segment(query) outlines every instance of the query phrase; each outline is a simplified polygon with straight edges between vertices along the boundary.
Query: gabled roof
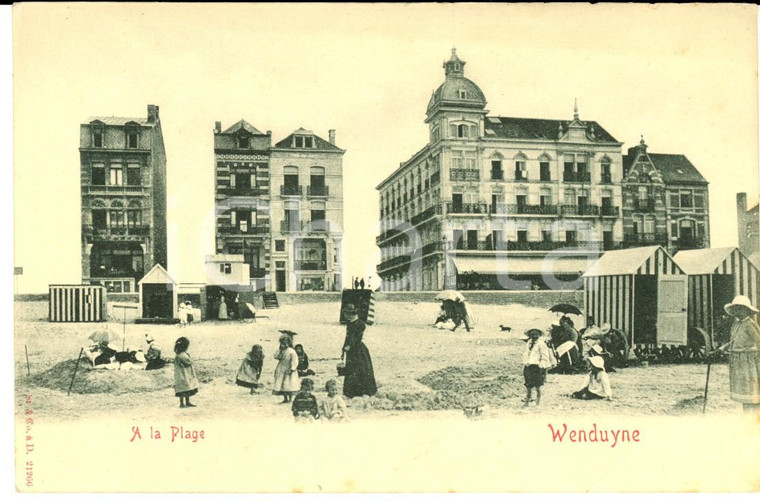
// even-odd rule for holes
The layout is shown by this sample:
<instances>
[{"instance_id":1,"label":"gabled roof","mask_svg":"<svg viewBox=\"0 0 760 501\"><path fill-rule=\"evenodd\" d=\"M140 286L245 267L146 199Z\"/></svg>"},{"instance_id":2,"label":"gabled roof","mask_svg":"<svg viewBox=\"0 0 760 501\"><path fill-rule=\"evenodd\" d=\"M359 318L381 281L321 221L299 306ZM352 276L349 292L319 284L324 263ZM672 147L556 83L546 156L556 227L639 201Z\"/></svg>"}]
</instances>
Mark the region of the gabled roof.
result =
<instances>
[{"instance_id":1,"label":"gabled roof","mask_svg":"<svg viewBox=\"0 0 760 501\"><path fill-rule=\"evenodd\" d=\"M515 139L540 139L557 140L560 136L559 128L561 124L564 133L573 121L569 120L538 119L530 118L498 117L488 116L485 121L486 138L493 137ZM597 142L619 142L595 121L584 121L583 123L590 129L593 125L594 138L589 140Z\"/></svg>"},{"instance_id":2,"label":"gabled roof","mask_svg":"<svg viewBox=\"0 0 760 501\"><path fill-rule=\"evenodd\" d=\"M252 134L259 135L263 135L263 133L247 122L243 119L240 120L221 133L226 134L231 134L237 132L242 129Z\"/></svg>"},{"instance_id":3,"label":"gabled roof","mask_svg":"<svg viewBox=\"0 0 760 501\"><path fill-rule=\"evenodd\" d=\"M684 155L674 154L647 153L647 155L654 166L661 174L664 182L667 184L694 184L707 185L708 183L691 162ZM623 155L624 172L629 168L634 159L634 155Z\"/></svg>"},{"instance_id":4,"label":"gabled roof","mask_svg":"<svg viewBox=\"0 0 760 501\"><path fill-rule=\"evenodd\" d=\"M607 251L584 273L583 278L589 277L638 274L643 275L670 274L683 274L683 271L660 246L648 246L619 250Z\"/></svg>"},{"instance_id":5,"label":"gabled roof","mask_svg":"<svg viewBox=\"0 0 760 501\"><path fill-rule=\"evenodd\" d=\"M177 282L172 279L167 272L160 264L156 264L137 284L176 284Z\"/></svg>"},{"instance_id":6,"label":"gabled roof","mask_svg":"<svg viewBox=\"0 0 760 501\"><path fill-rule=\"evenodd\" d=\"M134 122L142 126L153 126L153 123L149 123L147 118L139 118L98 116L94 116L87 119L87 121L83 124L89 124L94 121L100 121L106 125L117 126L122 126L130 122Z\"/></svg>"},{"instance_id":7,"label":"gabled roof","mask_svg":"<svg viewBox=\"0 0 760 501\"><path fill-rule=\"evenodd\" d=\"M342 151L342 149L331 143L321 138L312 132L303 128L300 128L282 140L275 144L275 148L282 149L297 149L298 151L309 150L309 148L293 148L293 136L297 135L301 136L309 136L314 138L315 147L311 149L321 150Z\"/></svg>"},{"instance_id":8,"label":"gabled roof","mask_svg":"<svg viewBox=\"0 0 760 501\"><path fill-rule=\"evenodd\" d=\"M715 273L717 268L725 261L730 258L732 253L738 250L736 247L724 247L726 248L686 250L679 251L674 258L675 262L689 275L711 274Z\"/></svg>"}]
</instances>

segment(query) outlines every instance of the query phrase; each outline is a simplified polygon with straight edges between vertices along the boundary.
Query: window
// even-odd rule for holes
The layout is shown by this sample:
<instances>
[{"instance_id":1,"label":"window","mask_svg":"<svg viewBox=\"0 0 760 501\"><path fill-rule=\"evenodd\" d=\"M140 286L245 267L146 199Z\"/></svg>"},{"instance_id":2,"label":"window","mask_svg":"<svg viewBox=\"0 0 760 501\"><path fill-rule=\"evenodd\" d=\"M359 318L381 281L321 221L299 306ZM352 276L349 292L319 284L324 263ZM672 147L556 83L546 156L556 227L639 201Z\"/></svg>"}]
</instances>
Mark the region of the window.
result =
<instances>
[{"instance_id":1,"label":"window","mask_svg":"<svg viewBox=\"0 0 760 501\"><path fill-rule=\"evenodd\" d=\"M311 219L312 222L321 221L325 221L326 217L326 212L323 207L322 209L313 209L310 211Z\"/></svg>"},{"instance_id":2,"label":"window","mask_svg":"<svg viewBox=\"0 0 760 501\"><path fill-rule=\"evenodd\" d=\"M525 160L515 160L515 180L527 180L527 175L526 164Z\"/></svg>"},{"instance_id":3,"label":"window","mask_svg":"<svg viewBox=\"0 0 760 501\"><path fill-rule=\"evenodd\" d=\"M552 234L551 230L545 229L543 230L542 231L542 241L545 242L551 242L552 240Z\"/></svg>"},{"instance_id":4,"label":"window","mask_svg":"<svg viewBox=\"0 0 760 501\"><path fill-rule=\"evenodd\" d=\"M133 228L142 226L142 211L138 209L128 209L127 212L127 227Z\"/></svg>"},{"instance_id":5,"label":"window","mask_svg":"<svg viewBox=\"0 0 760 501\"><path fill-rule=\"evenodd\" d=\"M527 203L527 195L522 194L518 194L517 196L516 194L516 203L518 207L518 211L521 207L524 207Z\"/></svg>"},{"instance_id":6,"label":"window","mask_svg":"<svg viewBox=\"0 0 760 501\"><path fill-rule=\"evenodd\" d=\"M125 225L124 217L124 213L123 209L110 209L109 212L109 224L111 228L123 228Z\"/></svg>"},{"instance_id":7,"label":"window","mask_svg":"<svg viewBox=\"0 0 760 501\"><path fill-rule=\"evenodd\" d=\"M227 274L231 274L231 263L220 263L219 268L220 273Z\"/></svg>"},{"instance_id":8,"label":"window","mask_svg":"<svg viewBox=\"0 0 760 501\"><path fill-rule=\"evenodd\" d=\"M106 229L107 225L107 218L105 209L92 209L92 222L93 228L98 229Z\"/></svg>"},{"instance_id":9,"label":"window","mask_svg":"<svg viewBox=\"0 0 760 501\"><path fill-rule=\"evenodd\" d=\"M467 99L468 95L466 90L460 89L458 91L458 95L460 99Z\"/></svg>"},{"instance_id":10,"label":"window","mask_svg":"<svg viewBox=\"0 0 760 501\"><path fill-rule=\"evenodd\" d=\"M694 194L693 199L695 209L696 208L703 208L704 206L704 195L702 194Z\"/></svg>"},{"instance_id":11,"label":"window","mask_svg":"<svg viewBox=\"0 0 760 501\"><path fill-rule=\"evenodd\" d=\"M518 230L517 233L517 242L523 243L528 241L528 231L526 230Z\"/></svg>"},{"instance_id":12,"label":"window","mask_svg":"<svg viewBox=\"0 0 760 501\"><path fill-rule=\"evenodd\" d=\"M276 239L278 240L275 240L275 251L278 252L284 252L285 250L285 240L280 239Z\"/></svg>"},{"instance_id":13,"label":"window","mask_svg":"<svg viewBox=\"0 0 760 501\"><path fill-rule=\"evenodd\" d=\"M491 160L491 180L503 180L502 164L501 160Z\"/></svg>"},{"instance_id":14,"label":"window","mask_svg":"<svg viewBox=\"0 0 760 501\"><path fill-rule=\"evenodd\" d=\"M139 139L138 131L134 128L128 128L126 134L126 139L127 148L134 149L138 148L138 142L139 144L138 137Z\"/></svg>"},{"instance_id":15,"label":"window","mask_svg":"<svg viewBox=\"0 0 760 501\"><path fill-rule=\"evenodd\" d=\"M93 163L91 169L91 184L93 185L102 186L106 184L105 179L105 165L102 163Z\"/></svg>"},{"instance_id":16,"label":"window","mask_svg":"<svg viewBox=\"0 0 760 501\"><path fill-rule=\"evenodd\" d=\"M460 138L467 138L469 134L469 128L467 125L461 124L457 126L457 137Z\"/></svg>"},{"instance_id":17,"label":"window","mask_svg":"<svg viewBox=\"0 0 760 501\"><path fill-rule=\"evenodd\" d=\"M141 183L141 177L140 164L131 163L126 167L128 167L127 172L127 184L131 186L139 186Z\"/></svg>"},{"instance_id":18,"label":"window","mask_svg":"<svg viewBox=\"0 0 760 501\"><path fill-rule=\"evenodd\" d=\"M460 250L464 249L463 236L463 231L461 230L453 230L453 240L454 248L458 250Z\"/></svg>"},{"instance_id":19,"label":"window","mask_svg":"<svg viewBox=\"0 0 760 501\"><path fill-rule=\"evenodd\" d=\"M241 135L237 137L237 147L241 149L249 149L250 147L250 137L246 135Z\"/></svg>"},{"instance_id":20,"label":"window","mask_svg":"<svg viewBox=\"0 0 760 501\"><path fill-rule=\"evenodd\" d=\"M574 230L567 230L565 233L565 241L567 244L574 245L577 243L577 232Z\"/></svg>"},{"instance_id":21,"label":"window","mask_svg":"<svg viewBox=\"0 0 760 501\"><path fill-rule=\"evenodd\" d=\"M93 136L92 134L93 142L93 147L98 148L102 148L104 145L104 129L102 125L93 127Z\"/></svg>"},{"instance_id":22,"label":"window","mask_svg":"<svg viewBox=\"0 0 760 501\"><path fill-rule=\"evenodd\" d=\"M304 139L305 147L308 148L312 148L313 146L313 137L305 137Z\"/></svg>"},{"instance_id":23,"label":"window","mask_svg":"<svg viewBox=\"0 0 760 501\"><path fill-rule=\"evenodd\" d=\"M601 176L601 181L604 183L612 183L611 169L611 165L608 159L603 159L601 166L602 171Z\"/></svg>"},{"instance_id":24,"label":"window","mask_svg":"<svg viewBox=\"0 0 760 501\"><path fill-rule=\"evenodd\" d=\"M691 192L681 192L680 197L680 204L681 208L691 208L693 207L693 203L692 196Z\"/></svg>"},{"instance_id":25,"label":"window","mask_svg":"<svg viewBox=\"0 0 760 501\"><path fill-rule=\"evenodd\" d=\"M576 203L576 194L575 190L571 189L566 189L564 193L564 198L565 196L564 203L567 205L575 205Z\"/></svg>"},{"instance_id":26,"label":"window","mask_svg":"<svg viewBox=\"0 0 760 501\"><path fill-rule=\"evenodd\" d=\"M109 178L111 186L123 186L123 169L121 164L111 164L109 171Z\"/></svg>"},{"instance_id":27,"label":"window","mask_svg":"<svg viewBox=\"0 0 760 501\"><path fill-rule=\"evenodd\" d=\"M638 189L638 199L644 201L642 200L647 200L649 197L649 188L646 186L639 186Z\"/></svg>"},{"instance_id":28,"label":"window","mask_svg":"<svg viewBox=\"0 0 760 501\"><path fill-rule=\"evenodd\" d=\"M543 181L551 181L550 166L549 162L547 161L541 161L540 164L540 180Z\"/></svg>"},{"instance_id":29,"label":"window","mask_svg":"<svg viewBox=\"0 0 760 501\"><path fill-rule=\"evenodd\" d=\"M314 138L310 136L294 136L294 146L297 148L314 148Z\"/></svg>"},{"instance_id":30,"label":"window","mask_svg":"<svg viewBox=\"0 0 760 501\"><path fill-rule=\"evenodd\" d=\"M467 248L470 250L477 250L478 242L478 230L467 230Z\"/></svg>"},{"instance_id":31,"label":"window","mask_svg":"<svg viewBox=\"0 0 760 501\"><path fill-rule=\"evenodd\" d=\"M239 172L230 176L231 178L231 186L241 189L249 189L253 187L251 182L253 177L250 173L246 172Z\"/></svg>"},{"instance_id":32,"label":"window","mask_svg":"<svg viewBox=\"0 0 760 501\"><path fill-rule=\"evenodd\" d=\"M541 190L540 197L540 205L543 206L548 206L552 204L551 191L549 190Z\"/></svg>"},{"instance_id":33,"label":"window","mask_svg":"<svg viewBox=\"0 0 760 501\"><path fill-rule=\"evenodd\" d=\"M655 222L654 218L650 217L644 219L643 225L643 229L645 234L654 234L655 230Z\"/></svg>"},{"instance_id":34,"label":"window","mask_svg":"<svg viewBox=\"0 0 760 501\"><path fill-rule=\"evenodd\" d=\"M294 143L295 147L300 148L304 147L303 146L303 139L305 139L301 136L295 136L294 139Z\"/></svg>"},{"instance_id":35,"label":"window","mask_svg":"<svg viewBox=\"0 0 760 501\"><path fill-rule=\"evenodd\" d=\"M679 194L677 193L670 193L669 199L670 201L670 206L673 208L679 208L680 206L680 201Z\"/></svg>"},{"instance_id":36,"label":"window","mask_svg":"<svg viewBox=\"0 0 760 501\"><path fill-rule=\"evenodd\" d=\"M671 232L672 236L677 236L678 234L678 226L677 222L673 221L675 222L671 222Z\"/></svg>"}]
</instances>

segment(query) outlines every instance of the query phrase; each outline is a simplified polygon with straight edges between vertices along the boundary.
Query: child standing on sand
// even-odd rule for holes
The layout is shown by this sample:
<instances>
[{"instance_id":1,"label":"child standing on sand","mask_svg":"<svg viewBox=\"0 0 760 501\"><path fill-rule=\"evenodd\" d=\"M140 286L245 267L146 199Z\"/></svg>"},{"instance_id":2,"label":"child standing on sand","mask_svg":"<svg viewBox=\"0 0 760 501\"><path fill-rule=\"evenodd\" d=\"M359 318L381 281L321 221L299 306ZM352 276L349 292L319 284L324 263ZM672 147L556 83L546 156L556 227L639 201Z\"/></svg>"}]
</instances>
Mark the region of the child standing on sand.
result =
<instances>
[{"instance_id":1,"label":"child standing on sand","mask_svg":"<svg viewBox=\"0 0 760 501\"><path fill-rule=\"evenodd\" d=\"M198 381L195 372L192 359L187 352L190 343L186 337L181 337L176 340L174 348L175 356L174 362L175 372L175 394L180 400L180 408L191 407L195 407L195 405L190 403L190 396L195 395L198 391Z\"/></svg>"},{"instance_id":2,"label":"child standing on sand","mask_svg":"<svg viewBox=\"0 0 760 501\"><path fill-rule=\"evenodd\" d=\"M526 395L523 406L527 407L531 401L533 387L536 391L536 405L540 405L541 391L541 387L544 383L547 369L551 368L552 364L550 351L546 343L542 338L543 332L538 329L530 329L525 334L526 347L523 356L523 363L524 367L523 372L526 389Z\"/></svg>"},{"instance_id":3,"label":"child standing on sand","mask_svg":"<svg viewBox=\"0 0 760 501\"><path fill-rule=\"evenodd\" d=\"M250 388L250 394L256 394L256 389L260 386L259 381L263 365L264 354L261 345L255 344L246 356L243 361L236 377L236 384L243 387Z\"/></svg>"},{"instance_id":4,"label":"child standing on sand","mask_svg":"<svg viewBox=\"0 0 760 501\"><path fill-rule=\"evenodd\" d=\"M278 360L274 375L274 383L273 394L283 396L283 401L280 403L287 403L291 401L293 395L298 391L299 383L299 376L297 372L298 362L298 357L292 346L292 337L287 334L282 334L279 339L279 348L273 357Z\"/></svg>"}]
</instances>

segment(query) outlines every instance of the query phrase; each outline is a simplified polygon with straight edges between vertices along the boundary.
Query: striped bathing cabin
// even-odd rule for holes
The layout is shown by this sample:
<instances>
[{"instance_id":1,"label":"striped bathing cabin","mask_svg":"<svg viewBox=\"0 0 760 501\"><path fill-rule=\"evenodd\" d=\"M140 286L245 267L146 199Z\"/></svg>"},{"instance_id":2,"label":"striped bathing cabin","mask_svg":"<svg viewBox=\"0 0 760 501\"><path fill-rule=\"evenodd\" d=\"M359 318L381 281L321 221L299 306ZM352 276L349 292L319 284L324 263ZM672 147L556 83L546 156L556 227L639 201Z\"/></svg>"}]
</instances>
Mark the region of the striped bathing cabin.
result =
<instances>
[{"instance_id":1,"label":"striped bathing cabin","mask_svg":"<svg viewBox=\"0 0 760 501\"><path fill-rule=\"evenodd\" d=\"M736 295L746 295L756 307L760 298L760 272L737 247L728 247L726 248L688 250L678 252L673 260L688 274L689 287L688 328L701 328L711 335L711 341L728 341L732 319L724 313L723 305L731 302Z\"/></svg>"},{"instance_id":2,"label":"striped bathing cabin","mask_svg":"<svg viewBox=\"0 0 760 501\"><path fill-rule=\"evenodd\" d=\"M583 274L584 292L584 304L586 315L593 316L597 324L609 323L612 327L625 333L630 344L669 344L681 345L686 344L687 327L686 320L687 278L683 271L666 251L658 246L651 246L605 252L599 260Z\"/></svg>"},{"instance_id":3,"label":"striped bathing cabin","mask_svg":"<svg viewBox=\"0 0 760 501\"><path fill-rule=\"evenodd\" d=\"M368 325L373 325L375 322L375 304L374 291L367 289L346 289L342 291L340 318L340 323L345 324L344 309L349 303L357 307L359 319L363 321Z\"/></svg>"},{"instance_id":4,"label":"striped bathing cabin","mask_svg":"<svg viewBox=\"0 0 760 501\"><path fill-rule=\"evenodd\" d=\"M106 289L102 286L96 285L49 285L49 312L48 321L53 322L99 322L105 320Z\"/></svg>"}]
</instances>

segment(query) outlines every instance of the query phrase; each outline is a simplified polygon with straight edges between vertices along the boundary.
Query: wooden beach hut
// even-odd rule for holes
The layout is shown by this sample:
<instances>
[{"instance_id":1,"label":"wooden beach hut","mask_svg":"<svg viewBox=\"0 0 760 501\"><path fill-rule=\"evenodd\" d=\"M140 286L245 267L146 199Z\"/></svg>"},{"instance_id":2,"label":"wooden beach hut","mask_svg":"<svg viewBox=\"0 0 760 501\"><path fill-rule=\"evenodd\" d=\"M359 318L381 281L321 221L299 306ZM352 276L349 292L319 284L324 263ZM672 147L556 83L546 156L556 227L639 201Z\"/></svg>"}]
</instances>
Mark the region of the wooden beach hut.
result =
<instances>
[{"instance_id":1,"label":"wooden beach hut","mask_svg":"<svg viewBox=\"0 0 760 501\"><path fill-rule=\"evenodd\" d=\"M594 317L598 325L606 322L625 333L630 344L687 345L687 276L666 251L658 245L605 252L583 275L584 289L584 305L586 314Z\"/></svg>"},{"instance_id":2,"label":"wooden beach hut","mask_svg":"<svg viewBox=\"0 0 760 501\"><path fill-rule=\"evenodd\" d=\"M757 305L760 298L760 272L738 248L734 247L688 250L678 252L674 257L675 262L681 267L688 276L689 291L688 296L688 329L701 328L711 336L710 342L723 341L728 340L732 319L725 314L723 306L731 302L736 295L746 295L753 304Z\"/></svg>"},{"instance_id":3,"label":"wooden beach hut","mask_svg":"<svg viewBox=\"0 0 760 501\"><path fill-rule=\"evenodd\" d=\"M160 264L156 264L138 283L139 291L140 316L144 319L172 319L176 317L178 297L178 291L177 282L172 279L167 272Z\"/></svg>"},{"instance_id":4,"label":"wooden beach hut","mask_svg":"<svg viewBox=\"0 0 760 501\"><path fill-rule=\"evenodd\" d=\"M85 285L49 285L49 314L48 321L53 322L96 322L105 321L106 289L99 285Z\"/></svg>"}]
</instances>

